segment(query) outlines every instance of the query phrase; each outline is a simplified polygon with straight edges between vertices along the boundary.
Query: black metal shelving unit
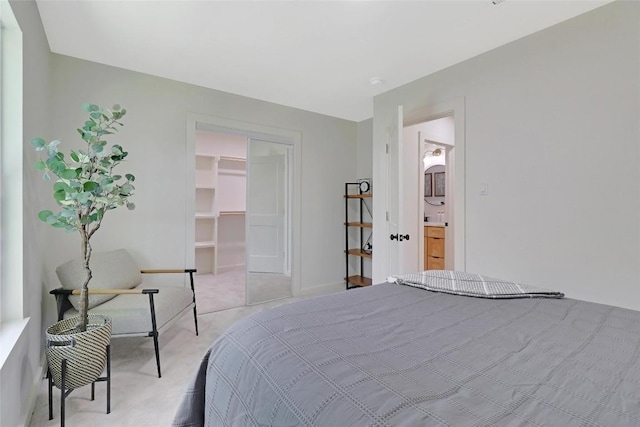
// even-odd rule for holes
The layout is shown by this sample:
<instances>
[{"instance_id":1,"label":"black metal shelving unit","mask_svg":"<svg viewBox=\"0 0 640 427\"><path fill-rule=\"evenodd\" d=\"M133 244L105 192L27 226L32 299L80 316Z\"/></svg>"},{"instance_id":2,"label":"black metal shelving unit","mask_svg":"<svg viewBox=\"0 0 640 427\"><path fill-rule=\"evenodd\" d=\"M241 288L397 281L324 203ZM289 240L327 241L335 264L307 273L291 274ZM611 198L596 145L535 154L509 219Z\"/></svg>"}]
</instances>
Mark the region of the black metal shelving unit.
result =
<instances>
[{"instance_id":1,"label":"black metal shelving unit","mask_svg":"<svg viewBox=\"0 0 640 427\"><path fill-rule=\"evenodd\" d=\"M372 222L365 221L365 209L369 214L372 219L371 210L365 200L372 200L372 195L369 191L365 192L361 191L361 182L347 182L344 189L345 207L345 281L346 289L351 289L356 287L369 286L372 284L372 279L364 276L364 260L372 257L370 241L372 232ZM355 274L350 274L349 263L351 257L359 257L359 271ZM352 204L358 203L358 216L357 221L350 220L349 215L350 202ZM349 230L354 227L359 229L359 238L358 242L354 242L350 237Z\"/></svg>"}]
</instances>

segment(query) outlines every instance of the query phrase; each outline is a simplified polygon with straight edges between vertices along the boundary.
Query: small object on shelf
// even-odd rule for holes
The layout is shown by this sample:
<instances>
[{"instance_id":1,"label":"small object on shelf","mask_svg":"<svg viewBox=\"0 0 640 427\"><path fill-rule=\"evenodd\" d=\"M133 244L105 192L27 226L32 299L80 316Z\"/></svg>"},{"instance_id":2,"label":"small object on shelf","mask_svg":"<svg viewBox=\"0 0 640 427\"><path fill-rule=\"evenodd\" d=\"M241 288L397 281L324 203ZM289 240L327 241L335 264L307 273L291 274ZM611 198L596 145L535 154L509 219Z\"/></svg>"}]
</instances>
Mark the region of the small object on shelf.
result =
<instances>
[{"instance_id":1,"label":"small object on shelf","mask_svg":"<svg viewBox=\"0 0 640 427\"><path fill-rule=\"evenodd\" d=\"M371 187L369 180L357 180L357 182L345 183L345 192L344 194L345 202L345 282L346 290L356 287L371 286L372 284L371 278L366 277L364 271L364 259L372 259L372 246L370 242L372 234L372 216L370 207L367 204L366 200L372 198L370 191ZM357 204L351 207L357 207L357 220L350 220L349 215L349 209L351 204L350 200L357 200ZM357 274L350 274L350 257L357 257ZM349 228L357 228L358 241L354 238L353 233L350 236Z\"/></svg>"},{"instance_id":2,"label":"small object on shelf","mask_svg":"<svg viewBox=\"0 0 640 427\"><path fill-rule=\"evenodd\" d=\"M358 180L359 184L359 190L361 194L364 193L369 193L371 185L369 179L361 179L363 180Z\"/></svg>"}]
</instances>

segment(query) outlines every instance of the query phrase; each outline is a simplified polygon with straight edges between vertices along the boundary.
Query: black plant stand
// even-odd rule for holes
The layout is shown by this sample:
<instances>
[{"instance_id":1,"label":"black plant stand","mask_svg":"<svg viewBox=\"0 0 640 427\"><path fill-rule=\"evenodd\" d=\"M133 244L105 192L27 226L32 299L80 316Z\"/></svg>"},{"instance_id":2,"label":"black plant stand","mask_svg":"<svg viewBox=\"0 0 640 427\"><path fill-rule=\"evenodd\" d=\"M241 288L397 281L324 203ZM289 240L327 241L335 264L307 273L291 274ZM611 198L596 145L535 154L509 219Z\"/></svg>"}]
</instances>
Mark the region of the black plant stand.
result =
<instances>
[{"instance_id":1,"label":"black plant stand","mask_svg":"<svg viewBox=\"0 0 640 427\"><path fill-rule=\"evenodd\" d=\"M110 414L111 382L111 371L110 344L106 348L107 355L106 376L97 378L94 382L91 383L91 400L95 400L95 383L106 381L107 385L107 409L106 413ZM64 427L65 423L65 403L66 397L75 389L66 389L65 385L66 369L67 360L63 358L61 370L62 371L61 398L61 427ZM51 373L48 370L47 374L48 380L48 392L49 414L49 420L53 420L53 406L52 408L53 399L52 395L53 391L53 385L54 385Z\"/></svg>"}]
</instances>

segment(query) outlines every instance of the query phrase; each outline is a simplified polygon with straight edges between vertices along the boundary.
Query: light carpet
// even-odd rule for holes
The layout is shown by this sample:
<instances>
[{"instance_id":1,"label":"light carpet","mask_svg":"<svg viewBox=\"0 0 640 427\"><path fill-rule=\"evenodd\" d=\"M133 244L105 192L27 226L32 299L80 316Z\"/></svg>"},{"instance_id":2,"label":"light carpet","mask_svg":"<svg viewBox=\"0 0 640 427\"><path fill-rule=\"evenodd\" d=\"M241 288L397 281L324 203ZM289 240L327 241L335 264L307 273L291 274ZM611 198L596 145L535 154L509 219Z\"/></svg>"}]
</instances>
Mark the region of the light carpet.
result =
<instances>
[{"instance_id":1,"label":"light carpet","mask_svg":"<svg viewBox=\"0 0 640 427\"><path fill-rule=\"evenodd\" d=\"M194 276L194 287L196 295L198 313L207 313L230 309L244 306L246 301L250 306L258 303L286 298L291 296L291 278L282 274L260 273L245 273L244 267L219 272L215 275L211 274L203 274ZM248 286L245 282L249 280Z\"/></svg>"},{"instance_id":2,"label":"light carpet","mask_svg":"<svg viewBox=\"0 0 640 427\"><path fill-rule=\"evenodd\" d=\"M151 338L116 338L112 340L112 380L111 413L106 415L106 383L96 383L96 400L90 401L90 385L73 391L66 399L66 426L169 426L189 381L194 374L203 355L216 338L233 323L249 314L267 307L272 307L303 299L299 297L250 306L198 315L200 336L195 335L192 315L187 314L159 337L162 372L162 378L157 377L153 342ZM48 421L47 381L43 378L30 426L60 426L60 390L54 387L54 420Z\"/></svg>"}]
</instances>

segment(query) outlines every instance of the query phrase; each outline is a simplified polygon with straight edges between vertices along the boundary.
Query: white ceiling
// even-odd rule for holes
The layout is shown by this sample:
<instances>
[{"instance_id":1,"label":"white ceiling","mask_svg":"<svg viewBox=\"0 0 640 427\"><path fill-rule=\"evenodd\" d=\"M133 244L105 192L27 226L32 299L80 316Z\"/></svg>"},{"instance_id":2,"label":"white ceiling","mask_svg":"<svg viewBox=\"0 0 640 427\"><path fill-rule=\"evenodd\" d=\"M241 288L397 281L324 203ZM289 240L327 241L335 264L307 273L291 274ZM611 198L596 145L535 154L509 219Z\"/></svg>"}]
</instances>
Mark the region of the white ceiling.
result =
<instances>
[{"instance_id":1,"label":"white ceiling","mask_svg":"<svg viewBox=\"0 0 640 427\"><path fill-rule=\"evenodd\" d=\"M354 121L370 118L373 113L372 97L379 94L605 4L612 0L507 0L495 6L491 0L355 1L233 1L141 0L137 1L95 0L36 0L52 52L71 56ZM374 76L383 79L383 84L374 87L369 82Z\"/></svg>"}]
</instances>

